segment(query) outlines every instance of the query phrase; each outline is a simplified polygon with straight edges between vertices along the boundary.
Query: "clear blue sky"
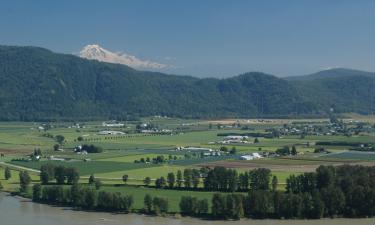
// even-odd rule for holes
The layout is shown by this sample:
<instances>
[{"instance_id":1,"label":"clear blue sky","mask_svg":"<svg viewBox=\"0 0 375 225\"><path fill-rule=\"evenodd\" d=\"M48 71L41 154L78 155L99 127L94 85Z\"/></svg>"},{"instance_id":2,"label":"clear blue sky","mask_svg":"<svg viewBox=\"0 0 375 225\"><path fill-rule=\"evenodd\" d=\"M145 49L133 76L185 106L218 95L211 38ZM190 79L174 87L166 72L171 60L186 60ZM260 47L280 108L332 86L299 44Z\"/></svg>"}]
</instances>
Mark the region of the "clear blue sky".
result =
<instances>
[{"instance_id":1,"label":"clear blue sky","mask_svg":"<svg viewBox=\"0 0 375 225\"><path fill-rule=\"evenodd\" d=\"M77 52L86 44L97 43L110 50L127 52L139 57L177 66L173 73L203 76L226 76L251 71L261 71L281 76L305 74L332 67L347 67L375 71L375 1L369 0L310 0L266 0L252 1L188 0L184 1L174 0L136 0L132 1L118 0L97 1L93 0L66 0L62 1L52 0L4 0L0 6L0 45L31 45L44 47L58 52L69 53Z\"/></svg>"}]
</instances>

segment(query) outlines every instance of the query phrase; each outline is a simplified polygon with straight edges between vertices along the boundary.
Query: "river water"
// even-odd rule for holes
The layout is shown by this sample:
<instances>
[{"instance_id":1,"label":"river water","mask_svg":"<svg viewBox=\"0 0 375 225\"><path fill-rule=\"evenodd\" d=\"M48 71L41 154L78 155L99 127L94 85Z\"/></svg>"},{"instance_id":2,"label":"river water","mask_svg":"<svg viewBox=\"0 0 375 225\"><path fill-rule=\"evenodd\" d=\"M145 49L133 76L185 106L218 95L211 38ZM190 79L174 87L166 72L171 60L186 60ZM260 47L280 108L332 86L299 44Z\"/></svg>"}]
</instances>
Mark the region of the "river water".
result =
<instances>
[{"instance_id":1,"label":"river water","mask_svg":"<svg viewBox=\"0 0 375 225\"><path fill-rule=\"evenodd\" d=\"M333 219L311 220L248 220L244 219L240 221L207 221L189 218L183 218L179 219L147 216L132 214L125 215L121 214L99 213L75 211L68 209L33 203L28 200L10 196L4 193L0 193L0 225L121 225L193 225L197 224L202 225L284 225L313 225L317 224L322 225L375 225L375 219Z\"/></svg>"}]
</instances>

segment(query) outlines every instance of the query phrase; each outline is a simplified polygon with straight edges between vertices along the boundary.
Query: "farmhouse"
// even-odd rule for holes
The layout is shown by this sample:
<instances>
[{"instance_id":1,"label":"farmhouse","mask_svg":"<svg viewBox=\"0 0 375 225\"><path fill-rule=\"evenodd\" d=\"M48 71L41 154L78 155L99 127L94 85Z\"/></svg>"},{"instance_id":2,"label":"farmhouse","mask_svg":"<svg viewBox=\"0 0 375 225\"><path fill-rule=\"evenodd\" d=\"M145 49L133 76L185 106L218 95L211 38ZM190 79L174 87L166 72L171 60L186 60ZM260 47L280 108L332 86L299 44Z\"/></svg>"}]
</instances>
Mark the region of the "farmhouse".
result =
<instances>
[{"instance_id":1,"label":"farmhouse","mask_svg":"<svg viewBox=\"0 0 375 225\"><path fill-rule=\"evenodd\" d=\"M258 153L250 153L252 154L244 155L240 156L239 160L240 159L241 160L252 160L262 158L262 156Z\"/></svg>"},{"instance_id":2,"label":"farmhouse","mask_svg":"<svg viewBox=\"0 0 375 225\"><path fill-rule=\"evenodd\" d=\"M248 136L233 135L228 136L224 137L224 140L232 140L241 141L245 139L248 139Z\"/></svg>"},{"instance_id":3,"label":"farmhouse","mask_svg":"<svg viewBox=\"0 0 375 225\"><path fill-rule=\"evenodd\" d=\"M100 135L123 135L126 133L119 131L101 131L97 134Z\"/></svg>"},{"instance_id":4,"label":"farmhouse","mask_svg":"<svg viewBox=\"0 0 375 225\"><path fill-rule=\"evenodd\" d=\"M199 152L197 151L203 152L201 151L211 152L214 150L209 148L193 147L177 147L176 150L181 151L194 151Z\"/></svg>"},{"instance_id":5,"label":"farmhouse","mask_svg":"<svg viewBox=\"0 0 375 225\"><path fill-rule=\"evenodd\" d=\"M122 127L125 125L122 123L118 123L115 121L113 121L109 123L105 122L103 122L102 125L104 127Z\"/></svg>"},{"instance_id":6,"label":"farmhouse","mask_svg":"<svg viewBox=\"0 0 375 225\"><path fill-rule=\"evenodd\" d=\"M49 155L48 160L55 161L65 161L65 159L63 158L59 158L52 156L50 156Z\"/></svg>"}]
</instances>

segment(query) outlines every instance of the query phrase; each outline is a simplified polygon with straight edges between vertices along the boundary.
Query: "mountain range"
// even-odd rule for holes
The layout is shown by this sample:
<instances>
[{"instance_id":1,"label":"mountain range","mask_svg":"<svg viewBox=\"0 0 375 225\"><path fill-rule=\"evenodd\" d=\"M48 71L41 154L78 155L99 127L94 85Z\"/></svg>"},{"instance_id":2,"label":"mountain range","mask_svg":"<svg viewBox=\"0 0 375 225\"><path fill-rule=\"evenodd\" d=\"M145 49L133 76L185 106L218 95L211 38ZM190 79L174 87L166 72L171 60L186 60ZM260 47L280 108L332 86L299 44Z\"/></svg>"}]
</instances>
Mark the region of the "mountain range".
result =
<instances>
[{"instance_id":1,"label":"mountain range","mask_svg":"<svg viewBox=\"0 0 375 225\"><path fill-rule=\"evenodd\" d=\"M140 71L124 65L89 60L73 55L55 53L44 48L34 47L0 46L0 120L29 121L64 120L114 119L122 120L141 116L162 115L189 118L264 117L322 116L333 110L338 113L353 112L365 114L375 114L375 77L373 73L347 69L332 69L305 76L282 78L267 74L256 72L251 72L224 79L208 78L199 78L188 76L169 75L158 72Z\"/></svg>"}]
</instances>

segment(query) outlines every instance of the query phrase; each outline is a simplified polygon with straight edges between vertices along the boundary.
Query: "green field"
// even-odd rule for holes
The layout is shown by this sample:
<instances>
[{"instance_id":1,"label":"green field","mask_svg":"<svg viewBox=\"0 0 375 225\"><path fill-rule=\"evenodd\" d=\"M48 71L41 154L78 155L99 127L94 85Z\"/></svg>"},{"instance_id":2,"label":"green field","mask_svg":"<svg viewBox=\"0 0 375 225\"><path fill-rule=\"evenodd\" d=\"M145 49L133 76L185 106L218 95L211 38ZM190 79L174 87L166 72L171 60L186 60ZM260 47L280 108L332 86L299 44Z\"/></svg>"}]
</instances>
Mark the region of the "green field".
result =
<instances>
[{"instance_id":1,"label":"green field","mask_svg":"<svg viewBox=\"0 0 375 225\"><path fill-rule=\"evenodd\" d=\"M34 169L40 169L41 165L48 163L51 163L55 165L61 165L67 167L72 167L78 169L82 175L87 175L99 173L107 173L117 171L127 171L135 169L146 168L156 167L160 165L148 164L143 164L124 162L99 161L95 161L83 162L82 161L76 162L71 162L49 161L27 162L23 162L14 161L12 164L26 167Z\"/></svg>"},{"instance_id":2,"label":"green field","mask_svg":"<svg viewBox=\"0 0 375 225\"><path fill-rule=\"evenodd\" d=\"M236 143L224 144L219 142L224 140L223 133L233 133L238 134L253 133L266 134L271 129L279 129L281 133L284 126L295 126L295 129L308 129L314 125L317 130L322 132L333 129L326 119L298 119L294 120L278 119L261 122L254 120L234 120L210 121L167 118L146 117L138 121L124 121L125 126L120 128L106 128L102 126L102 121L80 122L78 127L76 123L62 122L49 123L47 131L39 128L46 123L20 122L0 122L0 151L3 155L0 160L10 164L38 170L42 164L49 163L77 168L80 172L82 183L87 183L88 176L93 174L104 182L104 190L117 191L133 194L136 199L140 199L147 193L170 198L172 210L178 211L177 203L181 195L192 195L203 198L213 194L205 192L182 191L142 187L144 178L149 177L153 180L172 172L176 174L178 170L182 171L187 168L200 168L206 166L222 165L242 172L251 170L255 168L270 168L273 175L277 176L279 181L279 189L284 189L287 176L315 170L319 165L338 165L349 163L370 165L375 158L375 153L368 153L348 151L348 146L314 146L317 141L331 141L351 143L373 143L375 138L375 130L371 128L375 121L364 118L361 127L365 124L365 129L357 134L345 135L341 134L329 135L320 135L309 134L302 137L294 133L283 134L278 138L270 138L258 137L258 143L254 143L255 137L250 137L247 143ZM237 161L240 155L256 152L261 153L267 152L271 153L285 146L296 146L299 155L293 156L274 157L248 161ZM201 157L199 152L176 151L176 147L188 147L186 146L211 148L217 150L224 146L229 149L236 148L235 154L216 157ZM92 144L103 148L103 153L90 153L86 155L77 154L72 151L74 147L83 144ZM174 132L163 134L159 133L147 134L140 133L136 126L143 123L151 124L159 129L168 129ZM13 171L12 179L8 181L1 180L5 190L15 191L18 187L18 171ZM13 159L27 158L29 154L33 153L34 149L41 149L43 157L40 161L14 161ZM162 164L146 163L134 163L134 161L149 158L155 158L160 155L167 159L176 157L176 160L167 160ZM53 137L57 135L63 135L66 140L59 146L65 151L54 151L53 146L58 143ZM108 129L125 132L121 135L99 135L98 132ZM124 186L121 178L126 173L129 177L128 185ZM314 148L323 147L328 153L314 153ZM357 125L347 121L346 128L355 128ZM59 161L47 160L51 157L66 159L66 161ZM231 126L237 123L242 123L242 127ZM37 181L38 177L33 172L33 180ZM0 167L0 180L4 170ZM84 141L76 141L80 136ZM245 125L250 129L241 129ZM220 128L215 124L222 124ZM142 207L136 204L136 208Z\"/></svg>"},{"instance_id":3,"label":"green field","mask_svg":"<svg viewBox=\"0 0 375 225\"><path fill-rule=\"evenodd\" d=\"M371 160L375 160L375 153L373 152L366 152L350 151L346 151L344 152L343 152L321 156L324 158L350 160L367 160L365 161Z\"/></svg>"},{"instance_id":4,"label":"green field","mask_svg":"<svg viewBox=\"0 0 375 225\"><path fill-rule=\"evenodd\" d=\"M134 199L134 208L139 210L144 207L143 202L144 196L149 193L151 196L164 197L168 198L169 208L169 212L173 213L180 211L179 206L179 202L182 196L189 196L196 197L199 199L211 199L214 192L198 192L182 190L174 190L162 189L148 188L140 186L105 186L101 189L112 192L119 192L123 194L131 194Z\"/></svg>"}]
</instances>

